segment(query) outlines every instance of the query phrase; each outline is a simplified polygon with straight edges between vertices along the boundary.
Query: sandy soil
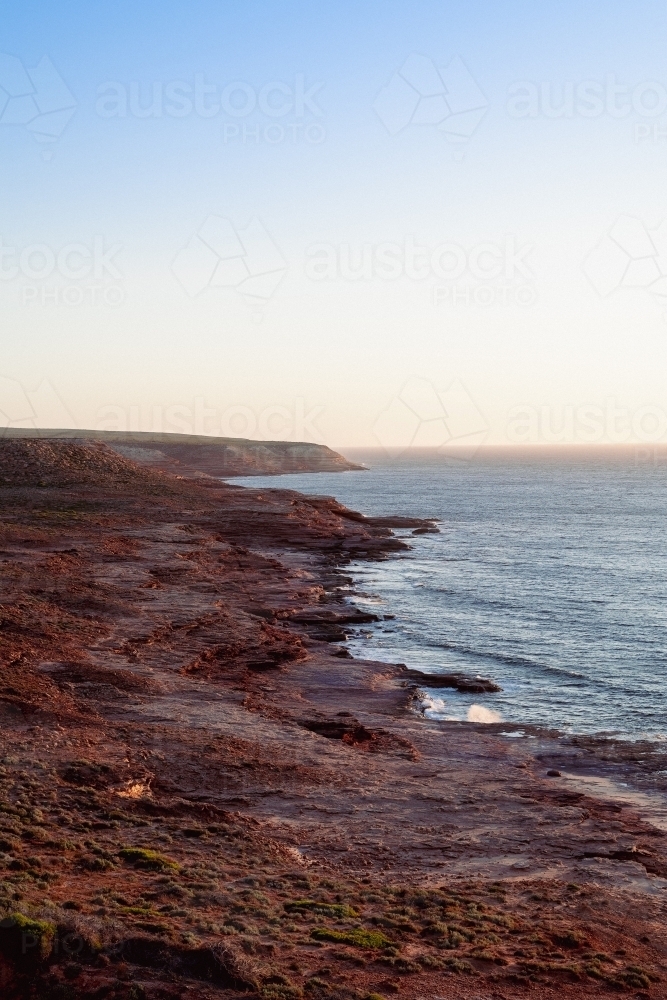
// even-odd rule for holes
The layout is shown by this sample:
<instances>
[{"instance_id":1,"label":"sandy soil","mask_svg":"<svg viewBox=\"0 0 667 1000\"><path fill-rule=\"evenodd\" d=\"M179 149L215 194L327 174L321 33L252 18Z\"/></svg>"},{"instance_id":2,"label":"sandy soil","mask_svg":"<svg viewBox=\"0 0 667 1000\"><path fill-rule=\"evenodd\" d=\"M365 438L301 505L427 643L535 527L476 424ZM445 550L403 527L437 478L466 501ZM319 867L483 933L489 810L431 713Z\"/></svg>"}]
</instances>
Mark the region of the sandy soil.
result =
<instances>
[{"instance_id":1,"label":"sandy soil","mask_svg":"<svg viewBox=\"0 0 667 1000\"><path fill-rule=\"evenodd\" d=\"M561 737L523 727L524 738L511 738L513 727L434 723L420 716L417 682L398 666L352 660L344 647L345 634L364 618L343 600L349 558L388 558L405 544L391 535L391 522L362 519L331 500L275 490L246 490L208 480L191 481L139 467L100 444L0 441L0 719L0 985L2 998L148 998L260 996L268 1000L367 1000L378 997L432 998L667 997L667 819L664 757L657 748Z\"/></svg>"}]
</instances>

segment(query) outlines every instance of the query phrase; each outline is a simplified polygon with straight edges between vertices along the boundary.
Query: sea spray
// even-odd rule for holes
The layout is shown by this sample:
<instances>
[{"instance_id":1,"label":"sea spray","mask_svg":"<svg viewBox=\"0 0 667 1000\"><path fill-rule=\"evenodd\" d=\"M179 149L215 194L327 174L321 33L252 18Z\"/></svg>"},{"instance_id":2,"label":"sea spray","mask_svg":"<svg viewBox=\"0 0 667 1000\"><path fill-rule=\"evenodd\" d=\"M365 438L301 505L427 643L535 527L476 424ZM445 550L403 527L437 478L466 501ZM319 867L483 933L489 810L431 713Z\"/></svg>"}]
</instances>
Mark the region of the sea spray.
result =
<instances>
[{"instance_id":1,"label":"sea spray","mask_svg":"<svg viewBox=\"0 0 667 1000\"><path fill-rule=\"evenodd\" d=\"M488 724L501 722L502 718L500 714L494 711L479 705L474 704L469 707L467 715L467 721L472 722Z\"/></svg>"}]
</instances>

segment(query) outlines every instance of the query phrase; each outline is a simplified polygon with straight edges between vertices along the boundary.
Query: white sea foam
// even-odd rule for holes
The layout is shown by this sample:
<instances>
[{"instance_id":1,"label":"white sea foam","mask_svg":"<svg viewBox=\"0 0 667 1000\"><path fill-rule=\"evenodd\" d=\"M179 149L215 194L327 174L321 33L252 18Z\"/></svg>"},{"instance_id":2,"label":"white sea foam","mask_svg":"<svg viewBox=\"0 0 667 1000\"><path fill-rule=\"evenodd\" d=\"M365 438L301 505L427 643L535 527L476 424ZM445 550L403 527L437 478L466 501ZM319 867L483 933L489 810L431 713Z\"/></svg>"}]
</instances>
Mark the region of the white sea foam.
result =
<instances>
[{"instance_id":1,"label":"white sea foam","mask_svg":"<svg viewBox=\"0 0 667 1000\"><path fill-rule=\"evenodd\" d=\"M472 722L488 724L501 722L502 718L500 714L496 712L479 705L474 704L469 707L467 715L467 721Z\"/></svg>"},{"instance_id":2,"label":"white sea foam","mask_svg":"<svg viewBox=\"0 0 667 1000\"><path fill-rule=\"evenodd\" d=\"M426 697L422 702L422 708L425 713L433 714L439 716L443 716L447 711L447 703L443 698L437 697Z\"/></svg>"}]
</instances>

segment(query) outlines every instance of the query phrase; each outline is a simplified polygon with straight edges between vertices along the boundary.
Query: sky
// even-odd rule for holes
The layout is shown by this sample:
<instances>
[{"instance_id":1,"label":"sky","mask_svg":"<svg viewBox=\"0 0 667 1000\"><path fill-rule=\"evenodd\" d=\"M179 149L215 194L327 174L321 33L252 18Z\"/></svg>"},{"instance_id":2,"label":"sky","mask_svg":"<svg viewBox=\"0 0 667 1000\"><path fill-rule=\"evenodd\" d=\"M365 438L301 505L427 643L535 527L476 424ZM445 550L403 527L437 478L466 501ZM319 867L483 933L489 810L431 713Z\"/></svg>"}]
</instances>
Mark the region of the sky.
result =
<instances>
[{"instance_id":1,"label":"sky","mask_svg":"<svg viewBox=\"0 0 667 1000\"><path fill-rule=\"evenodd\" d=\"M0 63L0 323L0 426L58 426L213 434L321 442L332 447L377 446L396 451L418 445L473 450L481 444L606 443L667 444L667 63L667 4L662 0L543 0L539 3L504 0L365 0L327 5L249 0L95 4L54 0L16 5L3 15Z\"/></svg>"}]
</instances>

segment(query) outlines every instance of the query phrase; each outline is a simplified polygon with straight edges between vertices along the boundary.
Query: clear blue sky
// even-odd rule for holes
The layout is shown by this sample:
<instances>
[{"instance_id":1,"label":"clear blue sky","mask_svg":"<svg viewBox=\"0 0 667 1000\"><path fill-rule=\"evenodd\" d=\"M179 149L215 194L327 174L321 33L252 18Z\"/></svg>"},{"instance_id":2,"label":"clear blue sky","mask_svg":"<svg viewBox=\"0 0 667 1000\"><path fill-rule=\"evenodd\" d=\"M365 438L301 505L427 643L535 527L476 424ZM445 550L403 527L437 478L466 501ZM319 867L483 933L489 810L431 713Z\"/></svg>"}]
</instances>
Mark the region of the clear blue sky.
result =
<instances>
[{"instance_id":1,"label":"clear blue sky","mask_svg":"<svg viewBox=\"0 0 667 1000\"><path fill-rule=\"evenodd\" d=\"M3 308L0 407L4 422L25 419L62 423L60 403L81 426L111 426L114 420L149 429L183 428L316 437L333 446L411 440L404 404L436 428L440 414L416 403L406 383L445 394L458 381L482 413L489 440L506 441L518 407L528 407L533 437L544 438L544 412L552 425L588 407L618 407L631 419L644 408L667 411L664 370L667 359L667 302L657 278L667 272L659 228L667 213L664 181L667 159L667 7L662 0L575 2L345 2L332 5L244 2L83 3L15 4L3 17L0 68L0 87L14 88L9 118L0 116L0 173L3 247L0 299ZM45 246L57 260L51 272L39 251L21 260L22 249ZM443 98L452 127L467 133L454 143L442 117ZM406 121L413 114L431 115L430 125ZM414 245L427 255L409 265Z\"/></svg>"}]
</instances>

